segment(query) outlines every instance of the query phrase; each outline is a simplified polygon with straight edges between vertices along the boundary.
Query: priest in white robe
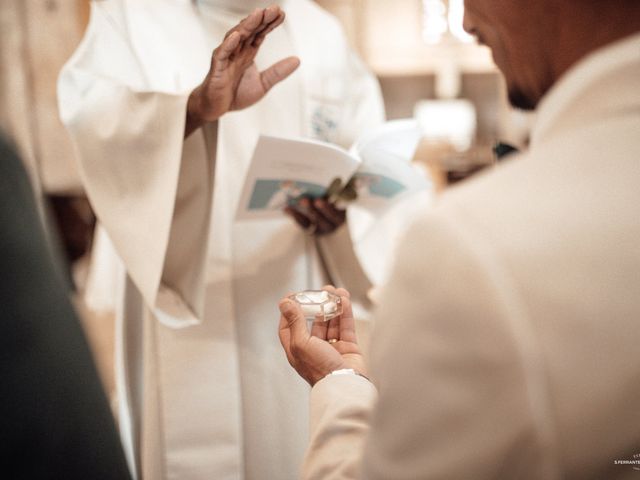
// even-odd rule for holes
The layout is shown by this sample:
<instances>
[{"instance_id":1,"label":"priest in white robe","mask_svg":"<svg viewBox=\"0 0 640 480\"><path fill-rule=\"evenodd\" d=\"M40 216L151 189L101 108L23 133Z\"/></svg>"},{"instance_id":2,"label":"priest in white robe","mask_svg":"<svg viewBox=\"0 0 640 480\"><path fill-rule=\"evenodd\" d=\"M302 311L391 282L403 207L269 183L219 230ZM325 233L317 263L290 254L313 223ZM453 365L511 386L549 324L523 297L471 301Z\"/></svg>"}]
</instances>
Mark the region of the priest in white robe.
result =
<instances>
[{"instance_id":1,"label":"priest in white robe","mask_svg":"<svg viewBox=\"0 0 640 480\"><path fill-rule=\"evenodd\" d=\"M200 123L187 116L189 99L212 67L212 51L244 16L267 2L219 0L94 0L86 38L62 71L59 82L60 111L78 153L84 185L97 215L127 270L118 317L117 352L119 414L130 462L140 479L297 479L307 437L307 386L288 369L269 321L282 291L310 288L332 280L356 289L367 282L351 259L347 232L344 226L321 240L307 235L290 219L238 223L233 219L245 174L258 134L309 136L349 146L357 133L380 122L384 115L378 84L349 49L337 21L308 0L284 0L278 3L287 13L287 23L270 33L254 60L260 72L277 63L272 79L283 80L302 59L300 68L250 108L226 114L219 121ZM345 265L344 271L331 269L331 265Z\"/></svg>"}]
</instances>

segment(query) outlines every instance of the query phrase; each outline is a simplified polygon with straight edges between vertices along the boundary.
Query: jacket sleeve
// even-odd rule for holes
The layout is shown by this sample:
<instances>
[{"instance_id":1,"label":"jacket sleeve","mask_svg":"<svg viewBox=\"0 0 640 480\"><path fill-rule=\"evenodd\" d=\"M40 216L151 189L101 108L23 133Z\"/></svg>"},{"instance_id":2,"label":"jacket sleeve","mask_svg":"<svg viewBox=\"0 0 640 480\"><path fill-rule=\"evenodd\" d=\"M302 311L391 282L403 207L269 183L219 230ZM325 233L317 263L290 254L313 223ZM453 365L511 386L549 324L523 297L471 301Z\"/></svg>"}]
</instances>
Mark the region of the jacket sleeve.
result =
<instances>
[{"instance_id":1,"label":"jacket sleeve","mask_svg":"<svg viewBox=\"0 0 640 480\"><path fill-rule=\"evenodd\" d=\"M312 388L310 400L310 444L304 461L302 478L312 480L320 480L337 478L344 479L360 478L361 457L363 446L369 428L370 416L378 393L372 383L362 377L354 375L336 375L321 380Z\"/></svg>"},{"instance_id":2,"label":"jacket sleeve","mask_svg":"<svg viewBox=\"0 0 640 480\"><path fill-rule=\"evenodd\" d=\"M215 149L215 128L196 132L184 141L186 105L190 89L157 88L136 52L128 32L130 27L118 2L92 2L91 20L83 42L60 74L58 88L60 114L75 147L85 189L99 220L106 230L133 281L142 294L147 305L156 311L157 317L171 326L183 326L197 322L202 315L204 291L203 271L210 215Z\"/></svg>"}]
</instances>

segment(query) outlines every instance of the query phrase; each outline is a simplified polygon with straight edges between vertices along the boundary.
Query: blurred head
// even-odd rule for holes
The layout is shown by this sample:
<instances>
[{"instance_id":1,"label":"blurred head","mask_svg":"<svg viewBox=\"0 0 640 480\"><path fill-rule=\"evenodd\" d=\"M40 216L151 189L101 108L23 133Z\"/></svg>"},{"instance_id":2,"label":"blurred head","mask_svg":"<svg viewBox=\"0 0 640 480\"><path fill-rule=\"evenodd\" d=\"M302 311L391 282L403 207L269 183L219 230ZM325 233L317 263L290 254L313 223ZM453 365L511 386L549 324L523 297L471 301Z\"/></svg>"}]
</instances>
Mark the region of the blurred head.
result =
<instances>
[{"instance_id":1,"label":"blurred head","mask_svg":"<svg viewBox=\"0 0 640 480\"><path fill-rule=\"evenodd\" d=\"M510 101L515 107L528 110L534 109L543 96L566 70L591 51L640 30L640 1L636 0L465 0L464 28L481 42L491 48L495 63L502 72L506 82Z\"/></svg>"}]
</instances>

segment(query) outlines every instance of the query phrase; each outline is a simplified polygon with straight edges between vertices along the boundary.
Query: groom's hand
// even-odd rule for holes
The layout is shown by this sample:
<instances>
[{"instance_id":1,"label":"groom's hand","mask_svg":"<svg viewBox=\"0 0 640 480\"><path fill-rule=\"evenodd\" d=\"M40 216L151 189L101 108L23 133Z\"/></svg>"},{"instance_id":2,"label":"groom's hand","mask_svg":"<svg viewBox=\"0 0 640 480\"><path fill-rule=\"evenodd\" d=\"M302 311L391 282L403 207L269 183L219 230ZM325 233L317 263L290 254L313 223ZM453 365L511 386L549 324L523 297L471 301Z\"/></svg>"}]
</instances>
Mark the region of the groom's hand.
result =
<instances>
[{"instance_id":1,"label":"groom's hand","mask_svg":"<svg viewBox=\"0 0 640 480\"><path fill-rule=\"evenodd\" d=\"M279 326L279 337L283 348L290 364L297 372L303 378L312 386L327 375L334 371L347 368L352 369L363 375L367 375L364 358L358 345L349 292L344 289L326 285L323 289L340 296L342 304L342 314L326 322L318 318L308 330L307 322L301 308L292 300L286 297L278 304L281 314Z\"/></svg>"}]
</instances>

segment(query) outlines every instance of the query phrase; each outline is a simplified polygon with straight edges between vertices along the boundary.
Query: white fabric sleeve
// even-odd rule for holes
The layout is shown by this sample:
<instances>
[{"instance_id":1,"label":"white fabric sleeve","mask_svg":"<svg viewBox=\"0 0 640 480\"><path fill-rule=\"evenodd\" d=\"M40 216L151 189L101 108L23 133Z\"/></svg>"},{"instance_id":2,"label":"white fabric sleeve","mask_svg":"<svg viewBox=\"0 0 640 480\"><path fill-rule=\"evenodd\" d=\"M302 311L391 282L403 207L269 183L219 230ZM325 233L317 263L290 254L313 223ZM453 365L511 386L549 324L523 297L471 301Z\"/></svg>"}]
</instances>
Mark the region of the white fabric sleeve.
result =
<instances>
[{"instance_id":1,"label":"white fabric sleeve","mask_svg":"<svg viewBox=\"0 0 640 480\"><path fill-rule=\"evenodd\" d=\"M369 420L377 395L375 387L366 379L357 375L331 375L319 381L311 390L310 405L310 444L304 461L302 478L312 480L341 479L359 478L361 458L364 440L369 429Z\"/></svg>"},{"instance_id":2,"label":"white fabric sleeve","mask_svg":"<svg viewBox=\"0 0 640 480\"><path fill-rule=\"evenodd\" d=\"M90 25L82 43L60 74L58 88L60 114L75 147L86 192L99 220L106 230L133 281L149 307L155 310L161 320L175 328L197 322L202 317L204 293L204 269L211 203L215 138L200 131L183 141L187 101L190 91L167 92L153 91L126 34L126 25L119 23L118 11L108 12L112 2L93 3Z\"/></svg>"}]
</instances>

